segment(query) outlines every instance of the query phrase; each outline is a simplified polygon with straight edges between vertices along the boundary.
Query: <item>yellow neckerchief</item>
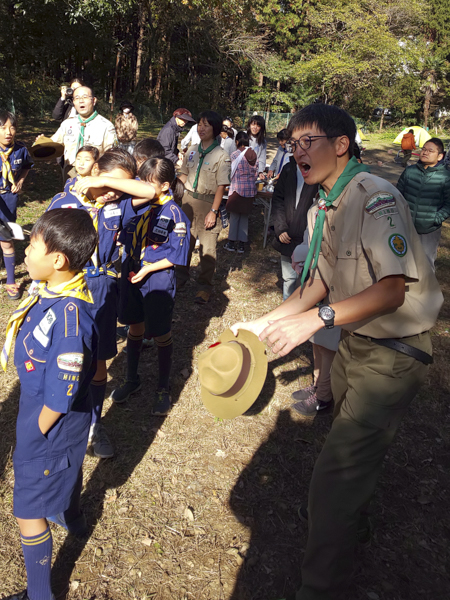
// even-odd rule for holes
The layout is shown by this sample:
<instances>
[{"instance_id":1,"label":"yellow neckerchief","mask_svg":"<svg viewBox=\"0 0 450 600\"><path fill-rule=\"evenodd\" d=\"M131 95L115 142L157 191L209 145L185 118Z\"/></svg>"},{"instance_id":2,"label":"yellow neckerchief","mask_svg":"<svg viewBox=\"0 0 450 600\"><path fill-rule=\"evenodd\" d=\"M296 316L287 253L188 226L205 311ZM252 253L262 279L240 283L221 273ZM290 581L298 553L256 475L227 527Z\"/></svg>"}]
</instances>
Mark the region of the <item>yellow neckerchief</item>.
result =
<instances>
[{"instance_id":1,"label":"yellow neckerchief","mask_svg":"<svg viewBox=\"0 0 450 600\"><path fill-rule=\"evenodd\" d=\"M0 359L3 370L6 371L6 369L13 340L24 320L26 315L32 306L38 301L39 297L46 298L74 297L92 304L93 302L93 297L86 284L83 272L76 274L70 281L58 285L51 289L47 289L47 282L40 281L34 293L26 298L13 313L8 322L6 330L6 339L2 351Z\"/></svg>"},{"instance_id":2,"label":"yellow neckerchief","mask_svg":"<svg viewBox=\"0 0 450 600\"><path fill-rule=\"evenodd\" d=\"M161 194L159 197L152 200L151 205L147 211L141 215L140 219L137 224L134 233L130 252L130 256L135 259L137 259L137 250L139 247L140 258L142 259L145 253L146 243L150 218L153 206L162 206L173 199L172 191L169 189L168 194Z\"/></svg>"},{"instance_id":3,"label":"yellow neckerchief","mask_svg":"<svg viewBox=\"0 0 450 600\"><path fill-rule=\"evenodd\" d=\"M9 157L12 152L14 148L14 143L8 150L4 151L5 150L0 150L0 157L2 161L2 174L3 184L6 188L8 181L12 186L15 183L14 178L9 160Z\"/></svg>"},{"instance_id":4,"label":"yellow neckerchief","mask_svg":"<svg viewBox=\"0 0 450 600\"><path fill-rule=\"evenodd\" d=\"M99 212L105 205L104 203L93 201L88 198L86 194L79 193L74 190L74 185L69 187L69 192L73 195L77 197L80 202L87 210L92 219L94 227L98 235L98 220ZM95 267L100 267L99 251L99 247L97 243L94 253L93 252L91 259Z\"/></svg>"}]
</instances>

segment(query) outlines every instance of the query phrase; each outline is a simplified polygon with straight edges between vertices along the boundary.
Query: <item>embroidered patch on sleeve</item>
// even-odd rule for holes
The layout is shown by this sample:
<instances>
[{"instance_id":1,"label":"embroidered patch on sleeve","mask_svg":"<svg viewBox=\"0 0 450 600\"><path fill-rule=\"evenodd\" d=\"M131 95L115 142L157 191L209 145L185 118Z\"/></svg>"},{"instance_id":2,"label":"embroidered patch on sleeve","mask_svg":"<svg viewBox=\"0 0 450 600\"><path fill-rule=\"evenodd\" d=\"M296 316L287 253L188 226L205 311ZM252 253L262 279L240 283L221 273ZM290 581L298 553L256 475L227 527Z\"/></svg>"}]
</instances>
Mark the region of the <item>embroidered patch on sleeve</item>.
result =
<instances>
[{"instance_id":1,"label":"embroidered patch on sleeve","mask_svg":"<svg viewBox=\"0 0 450 600\"><path fill-rule=\"evenodd\" d=\"M389 246L395 255L401 257L405 256L407 252L407 244L406 240L404 236L399 234L394 234L389 237Z\"/></svg>"},{"instance_id":2,"label":"embroidered patch on sleeve","mask_svg":"<svg viewBox=\"0 0 450 600\"><path fill-rule=\"evenodd\" d=\"M367 213L372 215L382 209L396 206L396 201L393 195L389 193L385 192L377 192L376 194L372 195L366 203L365 210Z\"/></svg>"},{"instance_id":3,"label":"embroidered patch on sleeve","mask_svg":"<svg viewBox=\"0 0 450 600\"><path fill-rule=\"evenodd\" d=\"M187 233L186 223L182 222L178 222L180 223L176 223L173 230L175 234L179 237L185 237Z\"/></svg>"},{"instance_id":4,"label":"embroidered patch on sleeve","mask_svg":"<svg viewBox=\"0 0 450 600\"><path fill-rule=\"evenodd\" d=\"M396 207L390 207L388 208L384 208L380 210L379 210L371 215L376 219L378 219L384 216L388 217L392 215L398 214L398 211Z\"/></svg>"},{"instance_id":5,"label":"embroidered patch on sleeve","mask_svg":"<svg viewBox=\"0 0 450 600\"><path fill-rule=\"evenodd\" d=\"M81 372L83 365L83 353L66 353L60 354L57 358L57 364L60 369L72 372Z\"/></svg>"},{"instance_id":6,"label":"embroidered patch on sleeve","mask_svg":"<svg viewBox=\"0 0 450 600\"><path fill-rule=\"evenodd\" d=\"M74 382L78 382L79 380L79 375L73 375L69 373L59 372L58 375L58 379L64 381Z\"/></svg>"}]
</instances>

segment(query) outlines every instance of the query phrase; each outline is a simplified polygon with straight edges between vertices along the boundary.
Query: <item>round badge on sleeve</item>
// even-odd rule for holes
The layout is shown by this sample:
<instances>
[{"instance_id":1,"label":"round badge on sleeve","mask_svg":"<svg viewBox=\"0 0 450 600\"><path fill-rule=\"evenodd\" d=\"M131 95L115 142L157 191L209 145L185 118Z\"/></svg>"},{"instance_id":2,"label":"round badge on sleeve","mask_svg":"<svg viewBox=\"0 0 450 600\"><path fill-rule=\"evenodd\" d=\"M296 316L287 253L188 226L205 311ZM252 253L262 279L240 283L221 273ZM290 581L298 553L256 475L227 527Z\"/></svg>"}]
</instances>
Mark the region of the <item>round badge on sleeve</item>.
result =
<instances>
[{"instance_id":1,"label":"round badge on sleeve","mask_svg":"<svg viewBox=\"0 0 450 600\"><path fill-rule=\"evenodd\" d=\"M406 240L404 236L399 234L394 234L389 237L389 246L395 255L401 257L405 256L407 252L407 244Z\"/></svg>"}]
</instances>

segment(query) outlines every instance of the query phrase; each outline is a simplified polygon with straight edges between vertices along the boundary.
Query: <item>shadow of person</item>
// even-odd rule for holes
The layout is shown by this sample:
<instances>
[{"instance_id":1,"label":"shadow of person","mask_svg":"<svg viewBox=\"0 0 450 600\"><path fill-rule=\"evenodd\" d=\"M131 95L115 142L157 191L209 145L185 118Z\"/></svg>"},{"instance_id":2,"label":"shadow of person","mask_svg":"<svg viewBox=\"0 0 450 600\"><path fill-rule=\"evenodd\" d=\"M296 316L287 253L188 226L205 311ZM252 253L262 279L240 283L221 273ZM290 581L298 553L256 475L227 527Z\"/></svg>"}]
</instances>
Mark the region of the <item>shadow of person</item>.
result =
<instances>
[{"instance_id":1,"label":"shadow of person","mask_svg":"<svg viewBox=\"0 0 450 600\"><path fill-rule=\"evenodd\" d=\"M300 522L297 515L300 499L307 498L310 475L315 456L313 440L318 431L310 430L292 419L288 410L281 410L275 426L239 477L230 495L229 504L237 519L252 530L249 547L240 551L245 561L238 574L231 600L268 600L279 597L299 587L302 550L306 542L307 530Z\"/></svg>"},{"instance_id":2,"label":"shadow of person","mask_svg":"<svg viewBox=\"0 0 450 600\"><path fill-rule=\"evenodd\" d=\"M20 392L20 383L17 381L9 392L7 397L0 403L0 430L2 434L0 437L0 481L4 484L6 471L10 466L12 469L12 454L15 444L16 433L15 426L18 411ZM14 361L11 354L9 361L9 370L13 371L14 367L10 364Z\"/></svg>"},{"instance_id":3,"label":"shadow of person","mask_svg":"<svg viewBox=\"0 0 450 600\"><path fill-rule=\"evenodd\" d=\"M137 392L123 405L112 404L102 419L108 433L115 446L116 454L114 459L98 462L87 482L81 496L81 507L85 514L89 529L85 540L77 540L71 536L67 536L55 559L52 572L52 582L55 595L60 600L66 597L72 572L103 514L105 502L121 493L116 490L126 483L144 457L167 418L152 415L153 397L152 389L156 391L158 379L158 354L155 346L141 352L139 367L142 386L141 391ZM222 292L223 282L222 287L217 289L213 299L205 306L197 305L191 301L186 303L184 294L177 297L173 317L172 330L174 345L171 385L172 405L178 401L182 393L186 380L181 371L191 373L193 369L194 351L199 346L213 343L215 339L206 342L207 330L212 318L222 316L226 309L228 300ZM113 379L112 386L116 387L125 376L126 368L126 353L120 352L112 362L108 370Z\"/></svg>"}]
</instances>

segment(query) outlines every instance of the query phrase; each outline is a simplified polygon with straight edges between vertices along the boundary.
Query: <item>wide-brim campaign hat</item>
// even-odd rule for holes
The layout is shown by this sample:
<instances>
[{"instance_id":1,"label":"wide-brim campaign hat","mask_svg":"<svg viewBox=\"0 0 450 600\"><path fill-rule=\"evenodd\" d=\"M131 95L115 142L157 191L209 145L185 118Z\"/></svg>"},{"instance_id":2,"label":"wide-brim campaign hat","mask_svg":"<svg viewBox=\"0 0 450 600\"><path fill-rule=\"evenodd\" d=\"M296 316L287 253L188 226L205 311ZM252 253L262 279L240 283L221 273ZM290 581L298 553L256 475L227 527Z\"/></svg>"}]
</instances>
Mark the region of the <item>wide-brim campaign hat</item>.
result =
<instances>
[{"instance_id":1,"label":"wide-brim campaign hat","mask_svg":"<svg viewBox=\"0 0 450 600\"><path fill-rule=\"evenodd\" d=\"M214 416L225 419L231 419L244 413L254 404L262 389L267 375L268 363L264 345L255 334L246 330L238 330L237 338L229 328L222 333L217 342L211 345L198 359L198 370L203 404Z\"/></svg>"},{"instance_id":2,"label":"wide-brim campaign hat","mask_svg":"<svg viewBox=\"0 0 450 600\"><path fill-rule=\"evenodd\" d=\"M34 161L43 161L58 158L62 156L64 152L64 145L53 141L52 139L44 136L42 136L34 142L33 146L29 149L29 153Z\"/></svg>"}]
</instances>

